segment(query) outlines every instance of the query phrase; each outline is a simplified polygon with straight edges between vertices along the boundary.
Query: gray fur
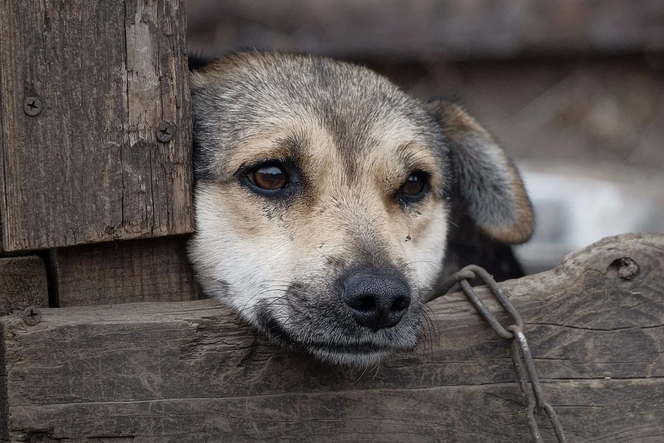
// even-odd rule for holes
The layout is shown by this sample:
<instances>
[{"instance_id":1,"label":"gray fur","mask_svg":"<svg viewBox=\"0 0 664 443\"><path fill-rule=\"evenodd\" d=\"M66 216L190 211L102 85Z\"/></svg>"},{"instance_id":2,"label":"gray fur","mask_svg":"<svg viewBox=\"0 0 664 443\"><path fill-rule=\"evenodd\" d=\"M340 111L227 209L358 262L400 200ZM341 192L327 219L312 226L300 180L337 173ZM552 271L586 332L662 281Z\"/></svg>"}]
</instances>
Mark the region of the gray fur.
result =
<instances>
[{"instance_id":1,"label":"gray fur","mask_svg":"<svg viewBox=\"0 0 664 443\"><path fill-rule=\"evenodd\" d=\"M458 208L471 216L467 219L500 241L521 242L532 230L532 211L515 168L484 130L456 106L447 102L421 103L379 75L365 68L324 58L270 53L237 54L200 68L191 75L194 121L197 232L190 247L190 257L204 290L226 303L277 343L300 349L328 362L357 366L375 364L392 353L414 347L420 332L422 307L441 272L450 213ZM413 297L400 323L374 332L356 323L339 296L340 281L351 271L364 267L402 276ZM262 152L278 152L278 159L292 163L298 174L297 191L285 201L270 200L255 194L241 182L252 162L269 160ZM420 203L406 204L394 197L410 173L425 167L432 189Z\"/></svg>"}]
</instances>

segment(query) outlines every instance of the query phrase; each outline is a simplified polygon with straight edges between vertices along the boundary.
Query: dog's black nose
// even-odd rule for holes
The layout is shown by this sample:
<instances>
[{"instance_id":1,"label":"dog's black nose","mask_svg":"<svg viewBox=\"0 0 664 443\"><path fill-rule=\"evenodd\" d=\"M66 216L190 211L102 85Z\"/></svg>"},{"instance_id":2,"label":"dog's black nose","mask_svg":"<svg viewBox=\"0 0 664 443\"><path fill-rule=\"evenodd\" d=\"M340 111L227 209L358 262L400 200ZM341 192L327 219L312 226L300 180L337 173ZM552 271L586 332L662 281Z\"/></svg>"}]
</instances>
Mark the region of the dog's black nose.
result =
<instances>
[{"instance_id":1,"label":"dog's black nose","mask_svg":"<svg viewBox=\"0 0 664 443\"><path fill-rule=\"evenodd\" d=\"M355 320L361 326L367 327L376 333L379 329L393 327L400 321L410 304L411 298L409 286L402 278L372 269L362 269L351 274L342 281L341 289L343 301L348 305Z\"/></svg>"}]
</instances>

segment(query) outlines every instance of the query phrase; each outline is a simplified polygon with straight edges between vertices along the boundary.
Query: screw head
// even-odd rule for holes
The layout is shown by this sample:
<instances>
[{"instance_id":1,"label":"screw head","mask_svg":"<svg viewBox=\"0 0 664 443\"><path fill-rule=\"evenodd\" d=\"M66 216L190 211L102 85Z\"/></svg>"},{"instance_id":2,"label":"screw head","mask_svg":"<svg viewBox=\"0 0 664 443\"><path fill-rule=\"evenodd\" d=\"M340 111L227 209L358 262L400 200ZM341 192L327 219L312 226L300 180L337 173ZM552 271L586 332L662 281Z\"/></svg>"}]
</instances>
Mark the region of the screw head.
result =
<instances>
[{"instance_id":1,"label":"screw head","mask_svg":"<svg viewBox=\"0 0 664 443\"><path fill-rule=\"evenodd\" d=\"M41 321L41 312L39 308L30 306L24 312L22 317L24 321L27 325L33 326L37 324Z\"/></svg>"},{"instance_id":2,"label":"screw head","mask_svg":"<svg viewBox=\"0 0 664 443\"><path fill-rule=\"evenodd\" d=\"M160 142L165 143L169 142L173 137L176 131L174 127L170 123L166 122L162 122L159 126L155 132L157 140Z\"/></svg>"},{"instance_id":3,"label":"screw head","mask_svg":"<svg viewBox=\"0 0 664 443\"><path fill-rule=\"evenodd\" d=\"M36 97L29 97L25 99L23 106L24 112L29 116L35 116L39 114L42 110L42 103L40 99Z\"/></svg>"}]
</instances>

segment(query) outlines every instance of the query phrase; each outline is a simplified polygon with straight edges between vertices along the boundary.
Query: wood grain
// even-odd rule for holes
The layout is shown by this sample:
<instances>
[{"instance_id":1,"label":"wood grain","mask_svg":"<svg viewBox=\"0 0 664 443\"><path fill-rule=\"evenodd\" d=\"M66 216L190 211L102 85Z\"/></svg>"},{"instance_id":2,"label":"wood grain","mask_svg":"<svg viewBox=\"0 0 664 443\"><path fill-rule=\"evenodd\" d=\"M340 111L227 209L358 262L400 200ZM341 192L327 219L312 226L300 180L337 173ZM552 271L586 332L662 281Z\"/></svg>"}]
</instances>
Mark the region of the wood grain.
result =
<instances>
[{"instance_id":1,"label":"wood grain","mask_svg":"<svg viewBox=\"0 0 664 443\"><path fill-rule=\"evenodd\" d=\"M367 59L386 58L404 60L429 59L490 59L520 56L638 53L659 52L664 35L662 24L664 4L657 0L640 1L638 5L628 0L597 2L570 0L534 0L490 2L459 0L438 1L422 0L385 0L380 2L349 0L292 0L275 2L271 0L227 0L223 2L212 0L188 0L187 5L189 17L188 37L190 49L212 55L245 48L270 49L310 52L327 55Z\"/></svg>"},{"instance_id":2,"label":"wood grain","mask_svg":"<svg viewBox=\"0 0 664 443\"><path fill-rule=\"evenodd\" d=\"M48 307L48 285L45 265L39 257L32 256L24 257L0 258L0 316L8 315L17 310L23 310L31 306L42 307Z\"/></svg>"},{"instance_id":3,"label":"wood grain","mask_svg":"<svg viewBox=\"0 0 664 443\"><path fill-rule=\"evenodd\" d=\"M191 133L190 102L186 75L185 18L181 0L67 1L19 2L4 0L0 3L0 50L2 134L0 138L3 188L1 207L4 247L7 251L60 247L85 243L189 233L193 230L191 203ZM155 132L163 121L173 125L174 136L169 143L157 142ZM27 116L23 109L24 100L30 96L41 100L42 110L37 116Z\"/></svg>"},{"instance_id":4,"label":"wood grain","mask_svg":"<svg viewBox=\"0 0 664 443\"><path fill-rule=\"evenodd\" d=\"M13 318L2 319L3 387L7 399L4 438L15 443L35 438L81 442L105 438L114 441L151 442L255 441L312 442L530 442L522 399L506 344L481 320L461 294L451 294L431 302L426 337L414 353L397 356L378 368L355 370L325 366L309 358L272 347L213 300L177 303L148 303L44 310L42 322L32 328ZM557 410L571 442L661 442L664 432L664 235L632 235L610 238L566 258L555 270L502 284L526 322L526 330L546 396ZM545 441L554 441L550 428L540 419ZM486 302L497 313L495 303Z\"/></svg>"},{"instance_id":5,"label":"wood grain","mask_svg":"<svg viewBox=\"0 0 664 443\"><path fill-rule=\"evenodd\" d=\"M201 295L187 260L186 249L186 242L189 236L171 236L162 238L93 244L57 249L54 254L54 261L57 277L59 306L64 307L135 302L184 301L196 300Z\"/></svg>"}]
</instances>

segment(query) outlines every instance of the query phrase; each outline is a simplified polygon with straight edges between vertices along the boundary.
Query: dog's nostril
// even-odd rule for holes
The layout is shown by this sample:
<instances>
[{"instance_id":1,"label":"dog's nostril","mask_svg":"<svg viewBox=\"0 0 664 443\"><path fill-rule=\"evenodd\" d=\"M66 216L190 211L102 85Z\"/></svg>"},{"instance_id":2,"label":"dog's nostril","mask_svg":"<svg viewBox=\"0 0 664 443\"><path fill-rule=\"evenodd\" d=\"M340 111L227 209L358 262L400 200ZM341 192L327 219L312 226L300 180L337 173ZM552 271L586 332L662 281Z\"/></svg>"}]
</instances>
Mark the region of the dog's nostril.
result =
<instances>
[{"instance_id":1,"label":"dog's nostril","mask_svg":"<svg viewBox=\"0 0 664 443\"><path fill-rule=\"evenodd\" d=\"M404 310L408 308L410 304L410 298L408 297L399 297L392 303L392 305L389 309L393 312L398 312Z\"/></svg>"},{"instance_id":2,"label":"dog's nostril","mask_svg":"<svg viewBox=\"0 0 664 443\"><path fill-rule=\"evenodd\" d=\"M373 295L365 295L356 299L352 299L347 301L348 306L359 311L366 312L370 311L374 309L376 305L376 301Z\"/></svg>"},{"instance_id":3,"label":"dog's nostril","mask_svg":"<svg viewBox=\"0 0 664 443\"><path fill-rule=\"evenodd\" d=\"M406 282L402 279L391 274L384 273L371 269L362 269L348 276L342 281L341 292L343 300L350 309L350 313L359 325L370 328L374 332L382 328L388 328L396 325L404 315L411 303L410 290Z\"/></svg>"}]
</instances>

